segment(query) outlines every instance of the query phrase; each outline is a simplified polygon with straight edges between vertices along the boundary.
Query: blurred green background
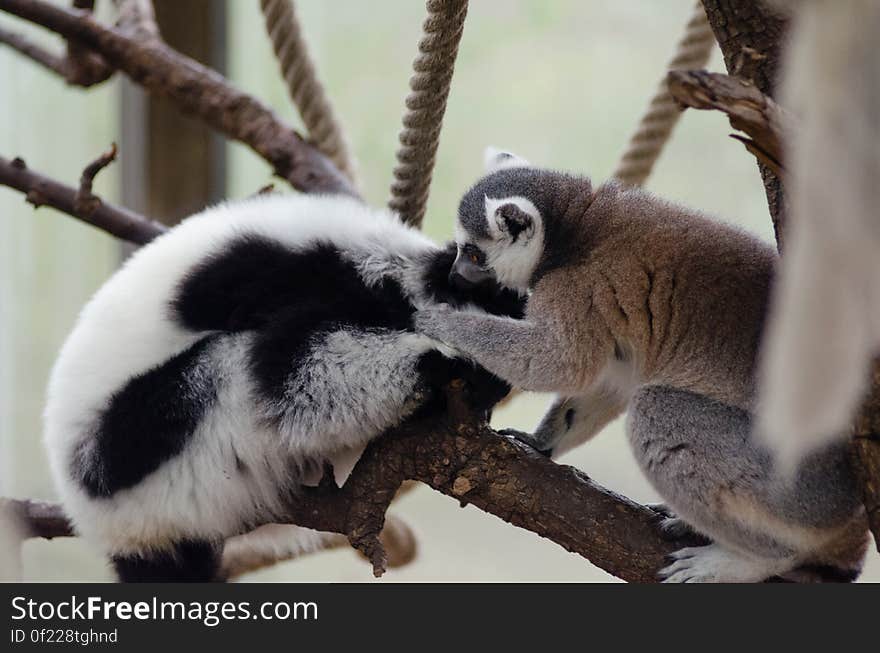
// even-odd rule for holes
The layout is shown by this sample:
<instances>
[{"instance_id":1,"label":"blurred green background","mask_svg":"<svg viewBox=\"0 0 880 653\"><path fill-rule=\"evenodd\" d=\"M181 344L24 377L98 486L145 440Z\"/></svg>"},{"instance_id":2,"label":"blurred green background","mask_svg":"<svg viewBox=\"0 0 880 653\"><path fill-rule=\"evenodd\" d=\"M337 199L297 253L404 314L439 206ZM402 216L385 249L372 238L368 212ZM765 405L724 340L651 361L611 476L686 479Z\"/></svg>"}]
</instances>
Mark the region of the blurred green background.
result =
<instances>
[{"instance_id":1,"label":"blurred green background","mask_svg":"<svg viewBox=\"0 0 880 653\"><path fill-rule=\"evenodd\" d=\"M477 0L471 3L448 106L425 229L435 239L449 239L458 196L482 173L482 148L490 144L514 151L540 165L573 170L603 181L611 171L663 73L693 6L692 0ZM46 208L34 212L19 194L0 187L0 491L1 495L52 499L54 494L41 444L40 416L49 366L82 304L120 262L121 246L105 234ZM367 200L377 205L387 201L401 112L425 7L416 0L299 0L299 13L321 74L353 143ZM387 581L608 581L612 577L554 544L422 487L400 500L393 509L415 529L420 547L417 561L385 575ZM73 184L83 166L118 137L122 120L119 79L92 90L75 89L5 49L0 49L0 154L24 157L34 168ZM720 114L687 112L647 185L653 191L741 225L770 240L772 232L757 168L741 145L726 136L732 130ZM227 73L239 87L262 98L291 123L300 125L280 80L256 0L208 0L226 3ZM607 486L640 501L657 500L633 463L619 420L593 441L563 459ZM24 556L26 580L110 580L105 562L76 539L27 543ZM371 581L370 568L351 551L337 549L247 576L245 580ZM227 197L248 196L270 181L270 168L240 144L229 144L226 171ZM547 396L525 395L495 413L496 425L532 429L548 402ZM99 175L96 192L118 202L121 170L117 164ZM863 579L880 580L880 564L874 553ZM709 67L723 70L717 50ZM27 28L1 15L2 25Z\"/></svg>"}]
</instances>

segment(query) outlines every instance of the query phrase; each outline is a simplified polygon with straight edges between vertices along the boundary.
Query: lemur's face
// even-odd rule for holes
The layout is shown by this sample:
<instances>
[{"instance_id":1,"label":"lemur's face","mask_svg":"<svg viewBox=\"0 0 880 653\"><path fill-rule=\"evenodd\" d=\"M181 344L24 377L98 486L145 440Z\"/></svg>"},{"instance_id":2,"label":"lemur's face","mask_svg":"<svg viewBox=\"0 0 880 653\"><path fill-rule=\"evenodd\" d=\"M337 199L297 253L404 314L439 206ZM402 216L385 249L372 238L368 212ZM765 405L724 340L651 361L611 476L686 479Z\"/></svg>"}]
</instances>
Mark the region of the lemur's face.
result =
<instances>
[{"instance_id":1,"label":"lemur's face","mask_svg":"<svg viewBox=\"0 0 880 653\"><path fill-rule=\"evenodd\" d=\"M537 267L543 250L544 230L542 215L537 206L538 201L527 162L515 155L489 148L486 155L486 164L489 173L467 192L461 202L455 232L458 253L450 275L453 282L466 285L495 280L501 285L524 294Z\"/></svg>"}]
</instances>

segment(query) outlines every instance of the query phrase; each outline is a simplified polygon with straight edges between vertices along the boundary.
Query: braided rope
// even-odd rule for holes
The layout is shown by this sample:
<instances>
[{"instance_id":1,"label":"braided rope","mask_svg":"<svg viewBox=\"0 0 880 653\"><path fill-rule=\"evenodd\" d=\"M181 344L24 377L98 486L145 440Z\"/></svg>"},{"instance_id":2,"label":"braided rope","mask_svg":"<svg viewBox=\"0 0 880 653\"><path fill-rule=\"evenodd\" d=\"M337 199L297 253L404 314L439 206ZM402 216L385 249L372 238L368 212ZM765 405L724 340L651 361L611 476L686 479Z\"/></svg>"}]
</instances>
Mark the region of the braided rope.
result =
<instances>
[{"instance_id":1,"label":"braided rope","mask_svg":"<svg viewBox=\"0 0 880 653\"><path fill-rule=\"evenodd\" d=\"M400 214L407 223L420 226L425 213L437 148L459 44L462 34L468 6L467 0L426 0L428 14L423 24L423 35L419 43L419 54L413 64L414 73L410 80L410 92L405 102L407 110L402 121L403 127L399 137L400 146L397 152L389 207Z\"/></svg>"},{"instance_id":2,"label":"braided rope","mask_svg":"<svg viewBox=\"0 0 880 653\"><path fill-rule=\"evenodd\" d=\"M270 38L292 101L297 108L311 139L319 150L324 154L351 180L356 183L356 165L342 127L319 79L295 10L293 0L259 0Z\"/></svg>"},{"instance_id":3,"label":"braided rope","mask_svg":"<svg viewBox=\"0 0 880 653\"><path fill-rule=\"evenodd\" d=\"M643 184L649 175L672 131L680 118L681 110L670 95L664 78L650 103L618 164L613 176L626 185L638 186ZM668 70L696 69L705 67L709 59L715 39L701 2L697 2L687 25L684 36L678 44L675 55L668 66Z\"/></svg>"}]
</instances>

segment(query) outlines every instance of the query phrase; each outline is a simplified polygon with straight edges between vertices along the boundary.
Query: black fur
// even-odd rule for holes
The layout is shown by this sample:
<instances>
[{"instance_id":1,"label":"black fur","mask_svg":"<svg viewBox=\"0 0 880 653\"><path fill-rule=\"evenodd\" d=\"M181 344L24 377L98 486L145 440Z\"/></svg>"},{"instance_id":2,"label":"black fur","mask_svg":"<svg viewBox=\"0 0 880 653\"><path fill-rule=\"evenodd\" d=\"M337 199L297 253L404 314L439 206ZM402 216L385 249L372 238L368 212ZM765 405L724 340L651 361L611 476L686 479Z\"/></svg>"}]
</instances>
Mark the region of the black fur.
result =
<instances>
[{"instance_id":1,"label":"black fur","mask_svg":"<svg viewBox=\"0 0 880 653\"><path fill-rule=\"evenodd\" d=\"M511 237L513 242L517 241L519 235L530 226L532 222L532 218L515 204L509 203L501 206L498 210L501 216L504 221L505 227Z\"/></svg>"},{"instance_id":2,"label":"black fur","mask_svg":"<svg viewBox=\"0 0 880 653\"><path fill-rule=\"evenodd\" d=\"M173 317L185 327L195 331L218 330L233 332L257 329L275 320L279 313L286 313L295 308L306 314L320 313L329 316L340 310L344 311L340 322L346 323L346 312L357 313L356 320L367 311L370 299L393 300L377 307L376 312L387 314L399 324L401 310L408 310L409 306L399 288L381 288L369 291L370 297L360 298L365 292L365 286L353 265L342 258L338 249L331 245L319 243L301 251L293 250L267 238L253 235L245 235L197 267L186 277L171 304Z\"/></svg>"},{"instance_id":3,"label":"black fur","mask_svg":"<svg viewBox=\"0 0 880 653\"><path fill-rule=\"evenodd\" d=\"M139 556L116 556L112 558L112 563L121 582L211 582L217 580L221 552L219 547L205 541L183 541L177 543L171 550L152 554L147 557Z\"/></svg>"},{"instance_id":4,"label":"black fur","mask_svg":"<svg viewBox=\"0 0 880 653\"><path fill-rule=\"evenodd\" d=\"M491 409L510 392L511 386L500 378L467 360L447 358L435 350L421 356L418 363L419 374L425 387L426 397L425 402L413 417L419 417L446 411L444 387L453 379L460 379L464 381L464 397L469 407L478 414L482 414L487 421L491 416Z\"/></svg>"},{"instance_id":5,"label":"black fur","mask_svg":"<svg viewBox=\"0 0 880 653\"><path fill-rule=\"evenodd\" d=\"M288 383L318 337L341 328L399 332L412 331L413 305L399 284L389 278L369 287L336 247L321 243L296 251L264 237L243 236L188 273L168 307L173 320L192 331L214 331L184 352L132 380L114 396L98 423L96 437L79 450L73 471L93 497L108 497L118 490L131 487L181 451L216 397L217 372L209 368L211 343L246 330L254 335L248 363L259 395L271 401L283 400L290 390ZM456 377L466 380L466 398L475 410L486 413L511 390L505 382L467 361L446 359L437 351L422 356L418 365L425 402L420 412L445 409L443 387ZM144 557L122 557L113 560L121 580L213 580L217 569L217 550L205 542L182 542L170 552ZM492 283L463 290L451 287L448 277L456 253L454 244L442 250L425 254L423 282L429 298L457 306L471 301L493 314L523 317L525 299Z\"/></svg>"},{"instance_id":6,"label":"black fur","mask_svg":"<svg viewBox=\"0 0 880 653\"><path fill-rule=\"evenodd\" d=\"M286 382L297 370L295 362L304 359L313 340L329 332L345 327L367 330L412 331L412 317L414 310L398 283L392 280L385 280L376 286L368 287L359 276L354 265L341 259L337 251L322 247L319 251L305 255L311 270L309 288L298 295L296 299L276 312L263 329L259 330L252 350L251 370L263 395L272 400L284 399Z\"/></svg>"},{"instance_id":7,"label":"black fur","mask_svg":"<svg viewBox=\"0 0 880 653\"><path fill-rule=\"evenodd\" d=\"M450 243L442 250L430 253L429 257L425 264L423 283L427 295L438 303L446 303L458 308L469 302L494 315L507 316L520 319L524 316L525 306L525 299L512 290L501 288L493 281L473 286L464 291L452 285L449 279L449 273L456 256L456 243Z\"/></svg>"},{"instance_id":8,"label":"black fur","mask_svg":"<svg viewBox=\"0 0 880 653\"><path fill-rule=\"evenodd\" d=\"M92 497L108 497L119 490L131 487L181 451L206 411L216 399L215 374L207 367L210 357L204 355L217 336L209 336L157 367L134 378L112 397L108 408L99 416L95 434L79 451L72 471Z\"/></svg>"}]
</instances>

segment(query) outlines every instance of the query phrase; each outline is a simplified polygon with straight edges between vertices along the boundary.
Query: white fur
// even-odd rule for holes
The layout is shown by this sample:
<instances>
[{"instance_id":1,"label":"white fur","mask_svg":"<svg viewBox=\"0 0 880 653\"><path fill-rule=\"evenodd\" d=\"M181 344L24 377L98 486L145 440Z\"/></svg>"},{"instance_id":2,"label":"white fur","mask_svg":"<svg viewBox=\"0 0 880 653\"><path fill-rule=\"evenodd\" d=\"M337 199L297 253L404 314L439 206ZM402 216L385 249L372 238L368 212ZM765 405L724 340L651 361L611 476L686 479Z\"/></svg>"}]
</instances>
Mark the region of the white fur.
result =
<instances>
[{"instance_id":1,"label":"white fur","mask_svg":"<svg viewBox=\"0 0 880 653\"><path fill-rule=\"evenodd\" d=\"M306 477L322 459L350 459L351 451L400 419L412 408L413 366L410 358L435 346L431 340L417 334L385 335L341 331L329 335L310 365L320 369L316 383L325 385L319 397L334 403L310 405L292 396L288 405L270 407L271 414L282 417L281 433L268 426L254 399L253 383L247 372L248 334L229 334L219 338L221 374L217 400L182 451L136 485L106 498L92 499L70 475L71 458L84 441L87 453L95 422L113 394L131 378L158 365L207 335L186 330L170 319L169 302L179 282L195 265L242 233L260 234L294 248L303 248L319 240L332 242L358 263L364 274L400 269L402 264L437 246L384 211L372 210L354 200L338 197L266 196L212 208L192 217L134 254L86 305L60 353L50 378L45 416L45 441L59 494L78 531L109 554L137 553L184 537L223 539L251 527L257 515L262 519L281 510L279 489L290 485L291 473ZM362 403L367 413L348 413L343 407L330 423L319 424L316 416L348 401ZM247 466L249 473L233 477L236 457ZM343 386L352 396L328 396ZM409 274L399 271L404 281L415 283Z\"/></svg>"},{"instance_id":2,"label":"white fur","mask_svg":"<svg viewBox=\"0 0 880 653\"><path fill-rule=\"evenodd\" d=\"M790 145L788 175L790 206L783 257L760 367L758 432L776 454L782 466L790 470L810 451L848 434L851 421L868 385L870 360L880 347L880 226L877 215L880 201L880 62L876 55L876 34L880 26L880 4L873 2L835 2L815 0L798 4L791 43L787 56L784 96L799 117L797 131Z\"/></svg>"},{"instance_id":3,"label":"white fur","mask_svg":"<svg viewBox=\"0 0 880 653\"><path fill-rule=\"evenodd\" d=\"M671 555L674 562L659 572L665 583L756 583L773 576L790 570L793 561L786 559L767 559L744 555L716 544L706 546L682 548Z\"/></svg>"},{"instance_id":4,"label":"white fur","mask_svg":"<svg viewBox=\"0 0 880 653\"><path fill-rule=\"evenodd\" d=\"M485 252L487 258L486 266L494 272L497 281L504 286L524 294L528 290L530 280L538 264L543 249L544 231L542 216L532 202L526 198L518 196L501 198L485 197L485 215L490 235L490 239L483 239L475 243ZM497 213L499 208L506 204L514 204L532 218L532 225L521 233L514 242ZM460 244L474 241L458 223L455 229L456 241Z\"/></svg>"},{"instance_id":5,"label":"white fur","mask_svg":"<svg viewBox=\"0 0 880 653\"><path fill-rule=\"evenodd\" d=\"M523 158L513 153L489 146L484 150L484 166L487 174L504 169L518 167L529 167L530 163Z\"/></svg>"}]
</instances>

